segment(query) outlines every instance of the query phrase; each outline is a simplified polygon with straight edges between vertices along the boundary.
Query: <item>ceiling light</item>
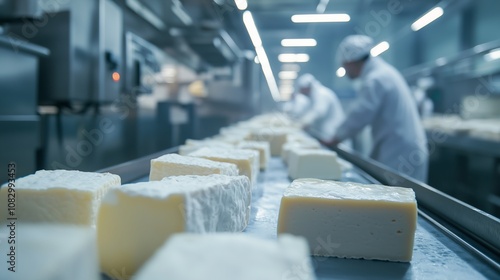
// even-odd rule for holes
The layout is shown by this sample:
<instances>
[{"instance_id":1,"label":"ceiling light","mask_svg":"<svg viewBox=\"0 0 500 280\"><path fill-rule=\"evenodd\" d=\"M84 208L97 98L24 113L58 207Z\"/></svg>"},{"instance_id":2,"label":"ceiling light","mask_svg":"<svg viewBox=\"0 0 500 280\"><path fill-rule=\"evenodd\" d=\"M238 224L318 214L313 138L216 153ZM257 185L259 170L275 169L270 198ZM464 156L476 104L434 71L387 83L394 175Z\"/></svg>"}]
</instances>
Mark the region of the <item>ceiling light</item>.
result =
<instances>
[{"instance_id":1,"label":"ceiling light","mask_svg":"<svg viewBox=\"0 0 500 280\"><path fill-rule=\"evenodd\" d=\"M383 41L372 48L370 52L373 57L375 57L379 55L388 50L390 46L388 42L387 41Z\"/></svg>"},{"instance_id":2,"label":"ceiling light","mask_svg":"<svg viewBox=\"0 0 500 280\"><path fill-rule=\"evenodd\" d=\"M347 14L343 13L340 14L303 14L293 15L291 18L292 22L297 23L303 23L334 22L349 22L351 17Z\"/></svg>"},{"instance_id":3,"label":"ceiling light","mask_svg":"<svg viewBox=\"0 0 500 280\"><path fill-rule=\"evenodd\" d=\"M247 0L236 0L234 1L236 5L239 10L246 10L248 6Z\"/></svg>"},{"instance_id":4,"label":"ceiling light","mask_svg":"<svg viewBox=\"0 0 500 280\"><path fill-rule=\"evenodd\" d=\"M267 83L272 96L275 102L276 101L277 102L281 100L279 90L275 79L265 50L262 46L258 46L260 47L256 47L256 52L259 60Z\"/></svg>"},{"instance_id":5,"label":"ceiling light","mask_svg":"<svg viewBox=\"0 0 500 280\"><path fill-rule=\"evenodd\" d=\"M425 14L417 20L410 26L413 31L417 31L429 24L443 15L444 11L441 7L435 7L435 8L431 10L427 13Z\"/></svg>"},{"instance_id":6,"label":"ceiling light","mask_svg":"<svg viewBox=\"0 0 500 280\"><path fill-rule=\"evenodd\" d=\"M245 11L243 14L243 21L246 28L248 32L252 42L255 47L263 46L262 45L262 41L260 37L259 33L257 29L252 15L250 11Z\"/></svg>"},{"instance_id":7,"label":"ceiling light","mask_svg":"<svg viewBox=\"0 0 500 280\"><path fill-rule=\"evenodd\" d=\"M495 60L500 59L500 48L498 49L496 49L492 50L488 53L484 55L484 59L487 61L491 61Z\"/></svg>"},{"instance_id":8,"label":"ceiling light","mask_svg":"<svg viewBox=\"0 0 500 280\"><path fill-rule=\"evenodd\" d=\"M346 75L346 71L344 67L341 67L337 69L336 73L337 77L339 77L340 78L345 76Z\"/></svg>"},{"instance_id":9,"label":"ceiling light","mask_svg":"<svg viewBox=\"0 0 500 280\"><path fill-rule=\"evenodd\" d=\"M299 63L308 62L309 60L309 55L307 54L301 53L295 54L291 53L287 53L285 54L280 54L278 57L279 61L283 63Z\"/></svg>"},{"instance_id":10,"label":"ceiling light","mask_svg":"<svg viewBox=\"0 0 500 280\"><path fill-rule=\"evenodd\" d=\"M329 0L320 0L316 9L316 12L320 14L324 13L326 9L329 2Z\"/></svg>"},{"instance_id":11,"label":"ceiling light","mask_svg":"<svg viewBox=\"0 0 500 280\"><path fill-rule=\"evenodd\" d=\"M279 73L279 78L282 80L292 80L296 79L298 75L297 72L293 71L282 71L280 72Z\"/></svg>"},{"instance_id":12,"label":"ceiling light","mask_svg":"<svg viewBox=\"0 0 500 280\"><path fill-rule=\"evenodd\" d=\"M317 45L317 41L315 39L311 39L310 38L306 39L284 39L281 41L281 45L284 47L313 47Z\"/></svg>"}]
</instances>

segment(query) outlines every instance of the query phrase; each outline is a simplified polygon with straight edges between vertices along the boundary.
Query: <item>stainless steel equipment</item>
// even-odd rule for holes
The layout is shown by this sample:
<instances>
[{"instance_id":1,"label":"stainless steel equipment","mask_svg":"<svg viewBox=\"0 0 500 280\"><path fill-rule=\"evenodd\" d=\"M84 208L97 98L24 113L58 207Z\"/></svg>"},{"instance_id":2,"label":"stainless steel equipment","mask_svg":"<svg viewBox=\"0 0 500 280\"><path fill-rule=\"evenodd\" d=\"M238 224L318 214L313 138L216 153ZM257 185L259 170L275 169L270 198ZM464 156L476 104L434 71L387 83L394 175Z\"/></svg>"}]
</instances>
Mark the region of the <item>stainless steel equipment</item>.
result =
<instances>
[{"instance_id":1,"label":"stainless steel equipment","mask_svg":"<svg viewBox=\"0 0 500 280\"><path fill-rule=\"evenodd\" d=\"M50 12L43 23L36 25L32 32L28 34L26 26L29 22L20 25L13 29L17 36L45 47L51 50L52 55L41 60L40 67L40 90L39 103L43 105L48 104L62 104L66 105L111 102L117 98L120 88L120 81L122 49L122 13L119 7L111 0L94 0L90 1L71 1L66 9Z\"/></svg>"},{"instance_id":2,"label":"stainless steel equipment","mask_svg":"<svg viewBox=\"0 0 500 280\"><path fill-rule=\"evenodd\" d=\"M43 11L41 3L43 1L33 0L4 0L0 2L0 22L16 21L20 21L27 18L38 18L43 15Z\"/></svg>"},{"instance_id":3,"label":"stainless steel equipment","mask_svg":"<svg viewBox=\"0 0 500 280\"><path fill-rule=\"evenodd\" d=\"M6 167L9 162L16 162L16 176L23 176L32 173L37 169L36 152L40 145L40 122L37 111L38 57L50 54L47 49L32 44L26 43L14 47L10 38L6 36L0 36L0 60L3 64L0 68L0 161L0 166ZM0 183L7 181L7 172L0 172Z\"/></svg>"}]
</instances>

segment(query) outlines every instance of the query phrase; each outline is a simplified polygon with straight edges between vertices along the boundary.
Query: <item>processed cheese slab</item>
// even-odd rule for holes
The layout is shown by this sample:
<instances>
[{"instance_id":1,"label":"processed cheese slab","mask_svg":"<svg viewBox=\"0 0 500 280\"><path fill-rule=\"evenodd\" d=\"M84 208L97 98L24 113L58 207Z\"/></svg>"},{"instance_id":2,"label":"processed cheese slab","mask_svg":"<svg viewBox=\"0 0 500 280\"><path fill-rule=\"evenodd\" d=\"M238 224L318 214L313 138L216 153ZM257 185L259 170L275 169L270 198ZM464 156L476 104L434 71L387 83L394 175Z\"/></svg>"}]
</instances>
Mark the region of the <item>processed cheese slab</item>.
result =
<instances>
[{"instance_id":1,"label":"processed cheese slab","mask_svg":"<svg viewBox=\"0 0 500 280\"><path fill-rule=\"evenodd\" d=\"M311 254L319 256L332 256L344 258L357 258L407 262L411 261L417 221L417 207L414 191L409 188L393 187L378 185L365 185L356 183L328 181L313 179L297 179L287 188L281 201L278 222L278 234L287 233L305 237L308 241L311 250Z\"/></svg>"},{"instance_id":2,"label":"processed cheese slab","mask_svg":"<svg viewBox=\"0 0 500 280\"><path fill-rule=\"evenodd\" d=\"M17 223L13 226L8 224L0 224L0 258L1 264L0 279L19 280L35 279L40 280L97 280L101 279L98 265L95 230L89 227L70 225L40 224ZM11 266L12 270L8 270Z\"/></svg>"},{"instance_id":3,"label":"processed cheese slab","mask_svg":"<svg viewBox=\"0 0 500 280\"><path fill-rule=\"evenodd\" d=\"M238 167L234 164L214 161L201 158L183 156L176 154L167 154L158 158L151 160L151 164L149 180L152 181L159 181L165 177L187 175L205 175L218 174L234 176L238 174Z\"/></svg>"},{"instance_id":4,"label":"processed cheese slab","mask_svg":"<svg viewBox=\"0 0 500 280\"><path fill-rule=\"evenodd\" d=\"M253 150L235 149L215 148L206 147L189 154L189 156L203 158L215 161L230 163L236 164L238 166L239 174L246 176L252 181L252 185L256 183L259 170L260 159L259 158L259 152Z\"/></svg>"},{"instance_id":5,"label":"processed cheese slab","mask_svg":"<svg viewBox=\"0 0 500 280\"><path fill-rule=\"evenodd\" d=\"M311 280L315 279L314 272L308 252L307 242L302 238L289 235L282 235L276 240L265 240L250 235L239 233L241 234L210 234L206 235L192 234L178 234L169 239L144 266L133 279L138 280L172 279L195 280L215 279L220 280L265 280L292 279Z\"/></svg>"},{"instance_id":6,"label":"processed cheese slab","mask_svg":"<svg viewBox=\"0 0 500 280\"><path fill-rule=\"evenodd\" d=\"M187 155L195 151L205 147L213 147L230 149L234 148L234 145L220 141L208 141L202 142L202 140L198 140L199 142L193 142L197 140L193 140L187 144L179 146L179 151L177 152L181 155Z\"/></svg>"},{"instance_id":7,"label":"processed cheese slab","mask_svg":"<svg viewBox=\"0 0 500 280\"><path fill-rule=\"evenodd\" d=\"M15 185L15 190L16 202L15 213L19 221L24 222L35 222L71 224L91 226L95 226L98 209L102 198L110 188L121 184L121 178L117 175L106 173L83 172L79 171L59 170L48 171L46 170L41 170L33 174L16 180ZM0 201L7 201L7 197L11 197L8 186L4 185L0 190ZM6 221L7 211L0 211L0 221Z\"/></svg>"},{"instance_id":8,"label":"processed cheese slab","mask_svg":"<svg viewBox=\"0 0 500 280\"><path fill-rule=\"evenodd\" d=\"M337 154L332 151L320 149L292 148L289 153L288 166L288 171L290 178L294 179L303 178L310 178L330 180L337 180L341 178L342 174L342 169L337 159Z\"/></svg>"},{"instance_id":9,"label":"processed cheese slab","mask_svg":"<svg viewBox=\"0 0 500 280\"><path fill-rule=\"evenodd\" d=\"M124 185L110 190L103 201L99 214L97 229L98 235L98 245L100 261L102 271L110 276L114 270L123 271L128 275L133 275L140 267L171 234L182 232L193 232L200 233L224 231L229 232L235 232L242 231L248 224L250 211L251 189L249 178L242 176L232 176L220 175L198 176L169 176L161 181L155 181Z\"/></svg>"},{"instance_id":10,"label":"processed cheese slab","mask_svg":"<svg viewBox=\"0 0 500 280\"><path fill-rule=\"evenodd\" d=\"M242 149L246 149L255 150L259 152L260 164L260 168L261 170L265 170L270 159L270 146L268 142L262 141L241 141L237 146L237 148Z\"/></svg>"},{"instance_id":11,"label":"processed cheese slab","mask_svg":"<svg viewBox=\"0 0 500 280\"><path fill-rule=\"evenodd\" d=\"M260 141L266 141L270 143L270 148L271 156L280 156L283 145L287 142L287 138L291 130L287 128L271 127L264 127L258 128L253 130L249 140Z\"/></svg>"},{"instance_id":12,"label":"processed cheese slab","mask_svg":"<svg viewBox=\"0 0 500 280\"><path fill-rule=\"evenodd\" d=\"M321 144L310 141L312 142L305 142L289 141L283 145L281 156L283 161L288 165L288 161L290 152L294 149L300 148L305 149L321 149Z\"/></svg>"}]
</instances>

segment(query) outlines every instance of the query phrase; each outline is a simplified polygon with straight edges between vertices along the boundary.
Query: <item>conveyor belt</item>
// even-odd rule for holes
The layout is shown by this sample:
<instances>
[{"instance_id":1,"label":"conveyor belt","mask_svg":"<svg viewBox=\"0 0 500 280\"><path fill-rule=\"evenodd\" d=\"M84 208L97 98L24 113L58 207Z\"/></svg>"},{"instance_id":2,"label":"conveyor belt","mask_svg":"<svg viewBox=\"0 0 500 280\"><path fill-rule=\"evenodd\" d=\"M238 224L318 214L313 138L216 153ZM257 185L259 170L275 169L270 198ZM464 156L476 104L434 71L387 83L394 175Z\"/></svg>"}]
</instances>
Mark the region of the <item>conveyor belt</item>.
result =
<instances>
[{"instance_id":1,"label":"conveyor belt","mask_svg":"<svg viewBox=\"0 0 500 280\"><path fill-rule=\"evenodd\" d=\"M493 267L469 251L458 242L447 235L437 226L429 221L424 213L419 213L413 259L411 263L396 263L392 262L313 257L312 260L318 279L468 279L499 279L500 273ZM280 158L272 158L268 169L260 174L258 183L254 188L250 223L244 232L271 239L276 238L277 219L280 201L285 188L291 183L287 175L286 168ZM342 181L352 181L362 183L374 183L378 182L359 169L354 168L353 170L344 172ZM144 170L149 168L149 160L145 158L137 160L134 165L143 164L139 169ZM119 170L129 170L133 165L123 163L115 172ZM147 181L147 176L131 180L134 182Z\"/></svg>"}]
</instances>

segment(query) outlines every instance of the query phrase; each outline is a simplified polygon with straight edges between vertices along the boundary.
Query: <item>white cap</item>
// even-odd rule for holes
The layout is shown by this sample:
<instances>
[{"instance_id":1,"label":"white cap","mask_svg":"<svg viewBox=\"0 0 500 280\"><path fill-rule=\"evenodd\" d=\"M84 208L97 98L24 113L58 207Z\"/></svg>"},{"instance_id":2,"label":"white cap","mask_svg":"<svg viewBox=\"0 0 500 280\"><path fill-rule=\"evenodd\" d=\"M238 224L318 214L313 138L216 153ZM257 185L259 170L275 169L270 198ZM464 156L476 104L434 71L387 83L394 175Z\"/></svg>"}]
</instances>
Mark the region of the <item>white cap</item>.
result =
<instances>
[{"instance_id":1,"label":"white cap","mask_svg":"<svg viewBox=\"0 0 500 280\"><path fill-rule=\"evenodd\" d=\"M373 46L373 39L367 36L363 35L350 35L345 38L340 44L337 51L337 59L340 63L357 61L361 59L369 54Z\"/></svg>"},{"instance_id":2,"label":"white cap","mask_svg":"<svg viewBox=\"0 0 500 280\"><path fill-rule=\"evenodd\" d=\"M308 73L301 75L297 80L297 87L300 88L305 88L309 87L313 84L315 80L314 76Z\"/></svg>"}]
</instances>

